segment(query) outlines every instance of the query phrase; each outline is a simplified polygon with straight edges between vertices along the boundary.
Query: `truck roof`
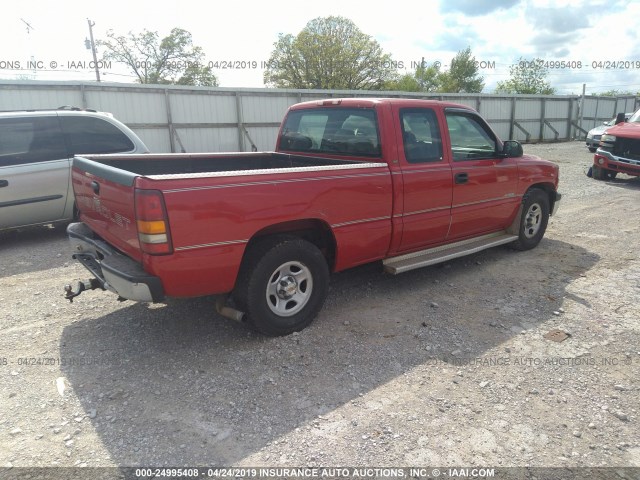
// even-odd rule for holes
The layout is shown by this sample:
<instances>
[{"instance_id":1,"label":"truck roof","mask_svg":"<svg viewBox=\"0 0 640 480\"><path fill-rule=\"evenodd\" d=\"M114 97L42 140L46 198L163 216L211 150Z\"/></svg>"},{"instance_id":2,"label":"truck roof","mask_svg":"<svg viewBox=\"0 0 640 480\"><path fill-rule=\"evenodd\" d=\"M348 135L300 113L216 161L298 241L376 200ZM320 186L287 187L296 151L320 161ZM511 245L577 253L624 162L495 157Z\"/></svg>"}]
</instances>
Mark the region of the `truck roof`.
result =
<instances>
[{"instance_id":1,"label":"truck roof","mask_svg":"<svg viewBox=\"0 0 640 480\"><path fill-rule=\"evenodd\" d=\"M338 105L352 107L367 108L371 108L376 105L385 103L393 105L398 105L404 107L422 107L429 106L452 107L467 109L471 111L476 111L467 105L437 100L402 98L326 98L328 99L315 100L299 103L290 107L291 110L303 109L313 107L321 107Z\"/></svg>"}]
</instances>

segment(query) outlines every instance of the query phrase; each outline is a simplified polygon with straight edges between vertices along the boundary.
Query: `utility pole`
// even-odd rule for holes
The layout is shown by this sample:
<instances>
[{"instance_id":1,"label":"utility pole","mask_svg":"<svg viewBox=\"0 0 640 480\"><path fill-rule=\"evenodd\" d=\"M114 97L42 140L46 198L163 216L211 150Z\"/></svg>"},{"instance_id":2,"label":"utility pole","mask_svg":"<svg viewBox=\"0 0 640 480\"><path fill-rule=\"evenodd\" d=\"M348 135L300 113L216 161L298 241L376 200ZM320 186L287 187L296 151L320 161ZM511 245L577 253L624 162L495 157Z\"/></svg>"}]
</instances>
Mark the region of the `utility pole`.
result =
<instances>
[{"instance_id":1,"label":"utility pole","mask_svg":"<svg viewBox=\"0 0 640 480\"><path fill-rule=\"evenodd\" d=\"M30 32L35 29L27 21L22 18L20 19L26 26L26 30L28 35L30 50L31 48L31 41ZM37 74L35 57L31 54L31 62L32 70L31 79L34 80L37 78Z\"/></svg>"},{"instance_id":2,"label":"utility pole","mask_svg":"<svg viewBox=\"0 0 640 480\"><path fill-rule=\"evenodd\" d=\"M100 83L100 77L97 58L95 45L92 28L96 24L87 18L89 28L90 36L90 47L92 51L93 58L95 69L96 77L96 81Z\"/></svg>"}]
</instances>

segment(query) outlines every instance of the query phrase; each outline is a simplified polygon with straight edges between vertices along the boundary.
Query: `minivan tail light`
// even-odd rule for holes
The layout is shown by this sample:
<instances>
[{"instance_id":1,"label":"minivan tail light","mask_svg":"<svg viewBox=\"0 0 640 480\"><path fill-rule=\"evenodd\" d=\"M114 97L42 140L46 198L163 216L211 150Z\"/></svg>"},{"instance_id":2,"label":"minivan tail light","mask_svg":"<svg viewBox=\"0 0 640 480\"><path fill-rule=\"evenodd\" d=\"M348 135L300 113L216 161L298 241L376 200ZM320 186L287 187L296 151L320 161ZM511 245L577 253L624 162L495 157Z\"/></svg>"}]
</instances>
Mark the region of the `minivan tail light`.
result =
<instances>
[{"instance_id":1,"label":"minivan tail light","mask_svg":"<svg viewBox=\"0 0 640 480\"><path fill-rule=\"evenodd\" d=\"M143 190L135 189L135 206L138 236L141 248L144 253L155 255L169 254L173 252L167 214L163 196L161 192L157 190Z\"/></svg>"}]
</instances>

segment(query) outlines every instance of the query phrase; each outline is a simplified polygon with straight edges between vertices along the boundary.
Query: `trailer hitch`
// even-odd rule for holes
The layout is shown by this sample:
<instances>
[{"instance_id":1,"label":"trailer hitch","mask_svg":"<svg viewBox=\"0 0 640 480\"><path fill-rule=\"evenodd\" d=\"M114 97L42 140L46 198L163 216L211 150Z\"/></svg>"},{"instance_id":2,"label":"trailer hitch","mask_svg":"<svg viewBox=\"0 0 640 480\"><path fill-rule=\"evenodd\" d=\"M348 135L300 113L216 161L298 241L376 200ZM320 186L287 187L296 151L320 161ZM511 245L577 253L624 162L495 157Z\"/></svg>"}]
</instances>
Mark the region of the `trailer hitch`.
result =
<instances>
[{"instance_id":1,"label":"trailer hitch","mask_svg":"<svg viewBox=\"0 0 640 480\"><path fill-rule=\"evenodd\" d=\"M87 281L79 281L78 284L77 289L74 293L72 286L68 284L64 286L65 296L72 304L73 302L73 298L77 297L84 291L89 290L100 289L104 290L104 286L100 280L93 278Z\"/></svg>"}]
</instances>

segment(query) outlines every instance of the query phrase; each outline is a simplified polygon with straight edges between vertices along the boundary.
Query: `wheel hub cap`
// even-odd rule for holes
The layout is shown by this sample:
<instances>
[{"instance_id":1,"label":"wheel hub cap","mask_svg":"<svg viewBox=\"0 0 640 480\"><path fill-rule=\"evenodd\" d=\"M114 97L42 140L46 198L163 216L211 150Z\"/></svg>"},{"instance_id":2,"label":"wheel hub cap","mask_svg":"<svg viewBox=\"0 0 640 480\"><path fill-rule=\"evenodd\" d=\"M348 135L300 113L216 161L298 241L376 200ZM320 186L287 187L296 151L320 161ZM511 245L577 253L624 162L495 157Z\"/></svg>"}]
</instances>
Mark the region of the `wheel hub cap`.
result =
<instances>
[{"instance_id":1,"label":"wheel hub cap","mask_svg":"<svg viewBox=\"0 0 640 480\"><path fill-rule=\"evenodd\" d=\"M296 294L298 289L298 285L295 279L291 276L287 276L280 280L279 285L277 293L278 297L285 300L291 298Z\"/></svg>"},{"instance_id":2,"label":"wheel hub cap","mask_svg":"<svg viewBox=\"0 0 640 480\"><path fill-rule=\"evenodd\" d=\"M531 205L527 212L525 219L524 232L525 236L528 238L535 236L540 228L542 217L542 210L540 206L536 203Z\"/></svg>"},{"instance_id":3,"label":"wheel hub cap","mask_svg":"<svg viewBox=\"0 0 640 480\"><path fill-rule=\"evenodd\" d=\"M265 293L268 307L275 314L282 317L287 317L292 316L301 311L307 304L311 297L313 289L313 277L310 269L305 265L298 261L291 261L282 264L273 272L267 285Z\"/></svg>"}]
</instances>

